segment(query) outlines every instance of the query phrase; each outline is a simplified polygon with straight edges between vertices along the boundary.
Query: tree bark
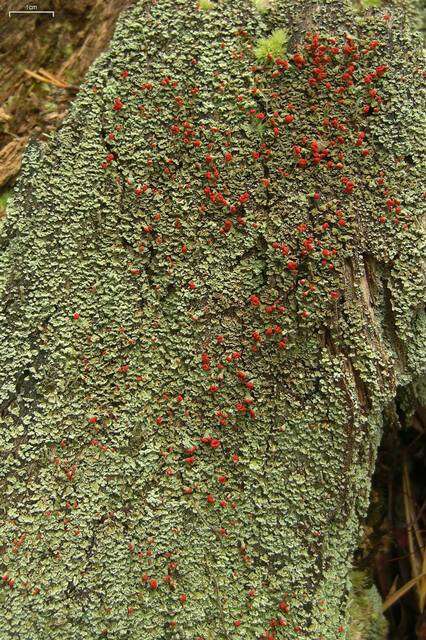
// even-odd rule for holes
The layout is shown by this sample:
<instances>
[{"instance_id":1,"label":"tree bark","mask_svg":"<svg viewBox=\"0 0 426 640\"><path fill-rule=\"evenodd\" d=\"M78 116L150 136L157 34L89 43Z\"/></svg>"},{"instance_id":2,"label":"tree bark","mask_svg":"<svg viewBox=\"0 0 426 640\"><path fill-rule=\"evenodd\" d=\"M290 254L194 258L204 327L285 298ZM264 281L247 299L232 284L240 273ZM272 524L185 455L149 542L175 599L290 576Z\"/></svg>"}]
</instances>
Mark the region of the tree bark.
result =
<instances>
[{"instance_id":1,"label":"tree bark","mask_svg":"<svg viewBox=\"0 0 426 640\"><path fill-rule=\"evenodd\" d=\"M178 640L245 638L333 640L346 637L347 574L367 505L384 407L394 398L398 385L408 384L424 371L424 333L421 214L422 146L420 44L400 10L357 13L349 3L278 0L265 12L247 0L223 0L203 9L186 0L142 1L121 17L109 50L96 61L62 128L47 145L30 142L2 234L1 328L2 494L2 604L5 622L0 638ZM262 44L273 56L256 59L260 38L268 39L279 28L288 32L287 50L273 49L277 37Z\"/></svg>"}]
</instances>

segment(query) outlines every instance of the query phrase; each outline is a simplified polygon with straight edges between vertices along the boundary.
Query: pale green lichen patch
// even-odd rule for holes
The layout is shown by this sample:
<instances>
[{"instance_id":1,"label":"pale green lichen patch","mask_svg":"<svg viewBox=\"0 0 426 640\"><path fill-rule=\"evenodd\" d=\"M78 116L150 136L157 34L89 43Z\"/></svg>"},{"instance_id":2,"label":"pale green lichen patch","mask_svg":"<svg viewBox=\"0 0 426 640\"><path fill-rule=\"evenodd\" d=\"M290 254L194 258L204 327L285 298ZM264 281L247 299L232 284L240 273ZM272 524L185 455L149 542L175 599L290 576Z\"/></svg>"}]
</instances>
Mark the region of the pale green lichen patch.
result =
<instances>
[{"instance_id":1,"label":"pale green lichen patch","mask_svg":"<svg viewBox=\"0 0 426 640\"><path fill-rule=\"evenodd\" d=\"M422 121L417 102L422 80L418 62L419 39L408 33L397 11L391 23L368 13L359 32L348 35L353 16L350 3L278 1L263 15L248 0L223 0L202 16L188 0L143 0L123 15L110 48L93 66L65 123L46 146L31 142L1 236L1 436L0 499L3 626L0 638L175 640L214 639L334 640L347 636L347 573L366 510L384 406L394 397L396 386L417 377L424 367L421 261ZM255 45L278 29L286 29L293 47L278 59L256 60Z\"/></svg>"}]
</instances>

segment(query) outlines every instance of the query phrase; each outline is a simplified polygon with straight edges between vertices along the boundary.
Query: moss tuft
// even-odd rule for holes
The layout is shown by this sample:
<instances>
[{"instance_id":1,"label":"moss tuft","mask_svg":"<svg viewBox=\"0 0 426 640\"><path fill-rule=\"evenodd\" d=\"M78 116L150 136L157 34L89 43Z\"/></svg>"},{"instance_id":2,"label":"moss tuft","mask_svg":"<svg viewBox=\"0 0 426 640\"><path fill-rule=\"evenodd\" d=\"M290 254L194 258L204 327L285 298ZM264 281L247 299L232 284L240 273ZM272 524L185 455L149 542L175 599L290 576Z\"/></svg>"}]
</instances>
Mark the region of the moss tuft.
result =
<instances>
[{"instance_id":1,"label":"moss tuft","mask_svg":"<svg viewBox=\"0 0 426 640\"><path fill-rule=\"evenodd\" d=\"M210 10L214 8L215 6L215 4L210 0L199 0L199 6L200 10Z\"/></svg>"},{"instance_id":2,"label":"moss tuft","mask_svg":"<svg viewBox=\"0 0 426 640\"><path fill-rule=\"evenodd\" d=\"M382 3L381 0L361 0L361 3L362 7L366 9L374 7L380 7Z\"/></svg>"},{"instance_id":3,"label":"moss tuft","mask_svg":"<svg viewBox=\"0 0 426 640\"><path fill-rule=\"evenodd\" d=\"M6 212L6 208L8 199L10 195L10 191L9 190L2 193L0 195L0 219L4 217Z\"/></svg>"},{"instance_id":4,"label":"moss tuft","mask_svg":"<svg viewBox=\"0 0 426 640\"><path fill-rule=\"evenodd\" d=\"M256 58L260 60L264 59L268 59L269 56L276 57L284 53L288 38L287 32L283 29L275 29L269 38L264 38L259 40L255 49Z\"/></svg>"},{"instance_id":5,"label":"moss tuft","mask_svg":"<svg viewBox=\"0 0 426 640\"><path fill-rule=\"evenodd\" d=\"M272 7L272 0L253 0L253 3L256 9L261 13L267 13Z\"/></svg>"},{"instance_id":6,"label":"moss tuft","mask_svg":"<svg viewBox=\"0 0 426 640\"><path fill-rule=\"evenodd\" d=\"M349 640L385 640L387 636L388 628L387 622L382 612L382 602L376 587L371 582L366 574L361 571L353 571L350 576L352 585L351 595L348 605L349 631Z\"/></svg>"}]
</instances>

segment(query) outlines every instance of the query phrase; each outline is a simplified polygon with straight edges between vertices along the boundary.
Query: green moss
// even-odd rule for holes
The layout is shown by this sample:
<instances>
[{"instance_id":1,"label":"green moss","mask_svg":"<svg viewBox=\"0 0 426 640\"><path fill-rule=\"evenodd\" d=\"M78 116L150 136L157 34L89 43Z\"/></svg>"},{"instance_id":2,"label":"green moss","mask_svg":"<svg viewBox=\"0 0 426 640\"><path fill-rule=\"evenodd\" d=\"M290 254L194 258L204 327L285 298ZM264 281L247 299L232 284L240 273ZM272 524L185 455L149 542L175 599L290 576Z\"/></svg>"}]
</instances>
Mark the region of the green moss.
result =
<instances>
[{"instance_id":1,"label":"green moss","mask_svg":"<svg viewBox=\"0 0 426 640\"><path fill-rule=\"evenodd\" d=\"M52 113L57 112L57 107L58 109L57 103L55 102L49 97L48 99L44 101L42 107L44 112L48 113Z\"/></svg>"},{"instance_id":2,"label":"green moss","mask_svg":"<svg viewBox=\"0 0 426 640\"><path fill-rule=\"evenodd\" d=\"M266 13L272 8L273 0L253 0L254 7L261 13Z\"/></svg>"},{"instance_id":3,"label":"green moss","mask_svg":"<svg viewBox=\"0 0 426 640\"><path fill-rule=\"evenodd\" d=\"M380 7L382 3L382 0L361 0L361 3L362 7L366 9L374 7Z\"/></svg>"},{"instance_id":4,"label":"green moss","mask_svg":"<svg viewBox=\"0 0 426 640\"><path fill-rule=\"evenodd\" d=\"M275 29L269 37L260 39L257 43L254 51L257 59L262 60L266 60L271 56L274 58L279 56L285 53L285 49L288 38L287 32L283 29Z\"/></svg>"},{"instance_id":5,"label":"green moss","mask_svg":"<svg viewBox=\"0 0 426 640\"><path fill-rule=\"evenodd\" d=\"M199 6L200 10L210 10L214 8L215 8L215 3L210 0L199 0Z\"/></svg>"},{"instance_id":6,"label":"green moss","mask_svg":"<svg viewBox=\"0 0 426 640\"><path fill-rule=\"evenodd\" d=\"M2 212L4 213L6 208L7 202L10 196L10 190L7 190L2 193L0 193L0 212Z\"/></svg>"},{"instance_id":7,"label":"green moss","mask_svg":"<svg viewBox=\"0 0 426 640\"><path fill-rule=\"evenodd\" d=\"M358 571L353 571L350 576L351 582L351 593L348 605L349 627L348 640L386 640L388 632L388 624L382 612L382 601L376 587L373 585L364 572Z\"/></svg>"},{"instance_id":8,"label":"green moss","mask_svg":"<svg viewBox=\"0 0 426 640\"><path fill-rule=\"evenodd\" d=\"M0 230L3 225L5 221L6 214L6 210L7 202L10 196L10 191L7 190L0 194Z\"/></svg>"}]
</instances>

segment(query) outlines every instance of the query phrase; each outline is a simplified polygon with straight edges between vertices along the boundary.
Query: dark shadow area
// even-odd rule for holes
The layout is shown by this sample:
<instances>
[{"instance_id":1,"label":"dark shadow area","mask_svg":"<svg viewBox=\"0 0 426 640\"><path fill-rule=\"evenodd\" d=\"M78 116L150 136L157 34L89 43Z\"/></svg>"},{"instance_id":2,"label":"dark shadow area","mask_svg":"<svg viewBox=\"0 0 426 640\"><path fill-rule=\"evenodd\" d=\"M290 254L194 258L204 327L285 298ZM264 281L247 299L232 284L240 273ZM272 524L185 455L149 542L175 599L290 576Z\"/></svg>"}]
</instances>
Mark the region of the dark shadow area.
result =
<instances>
[{"instance_id":1,"label":"dark shadow area","mask_svg":"<svg viewBox=\"0 0 426 640\"><path fill-rule=\"evenodd\" d=\"M394 404L387 409L384 416L384 434L378 455L372 488L371 503L367 519L364 540L355 557L357 566L373 578L383 600L391 605L386 610L389 627L388 640L426 640L426 613L424 608L426 599L426 576L421 577L426 569L426 427L425 380L399 389Z\"/></svg>"}]
</instances>

